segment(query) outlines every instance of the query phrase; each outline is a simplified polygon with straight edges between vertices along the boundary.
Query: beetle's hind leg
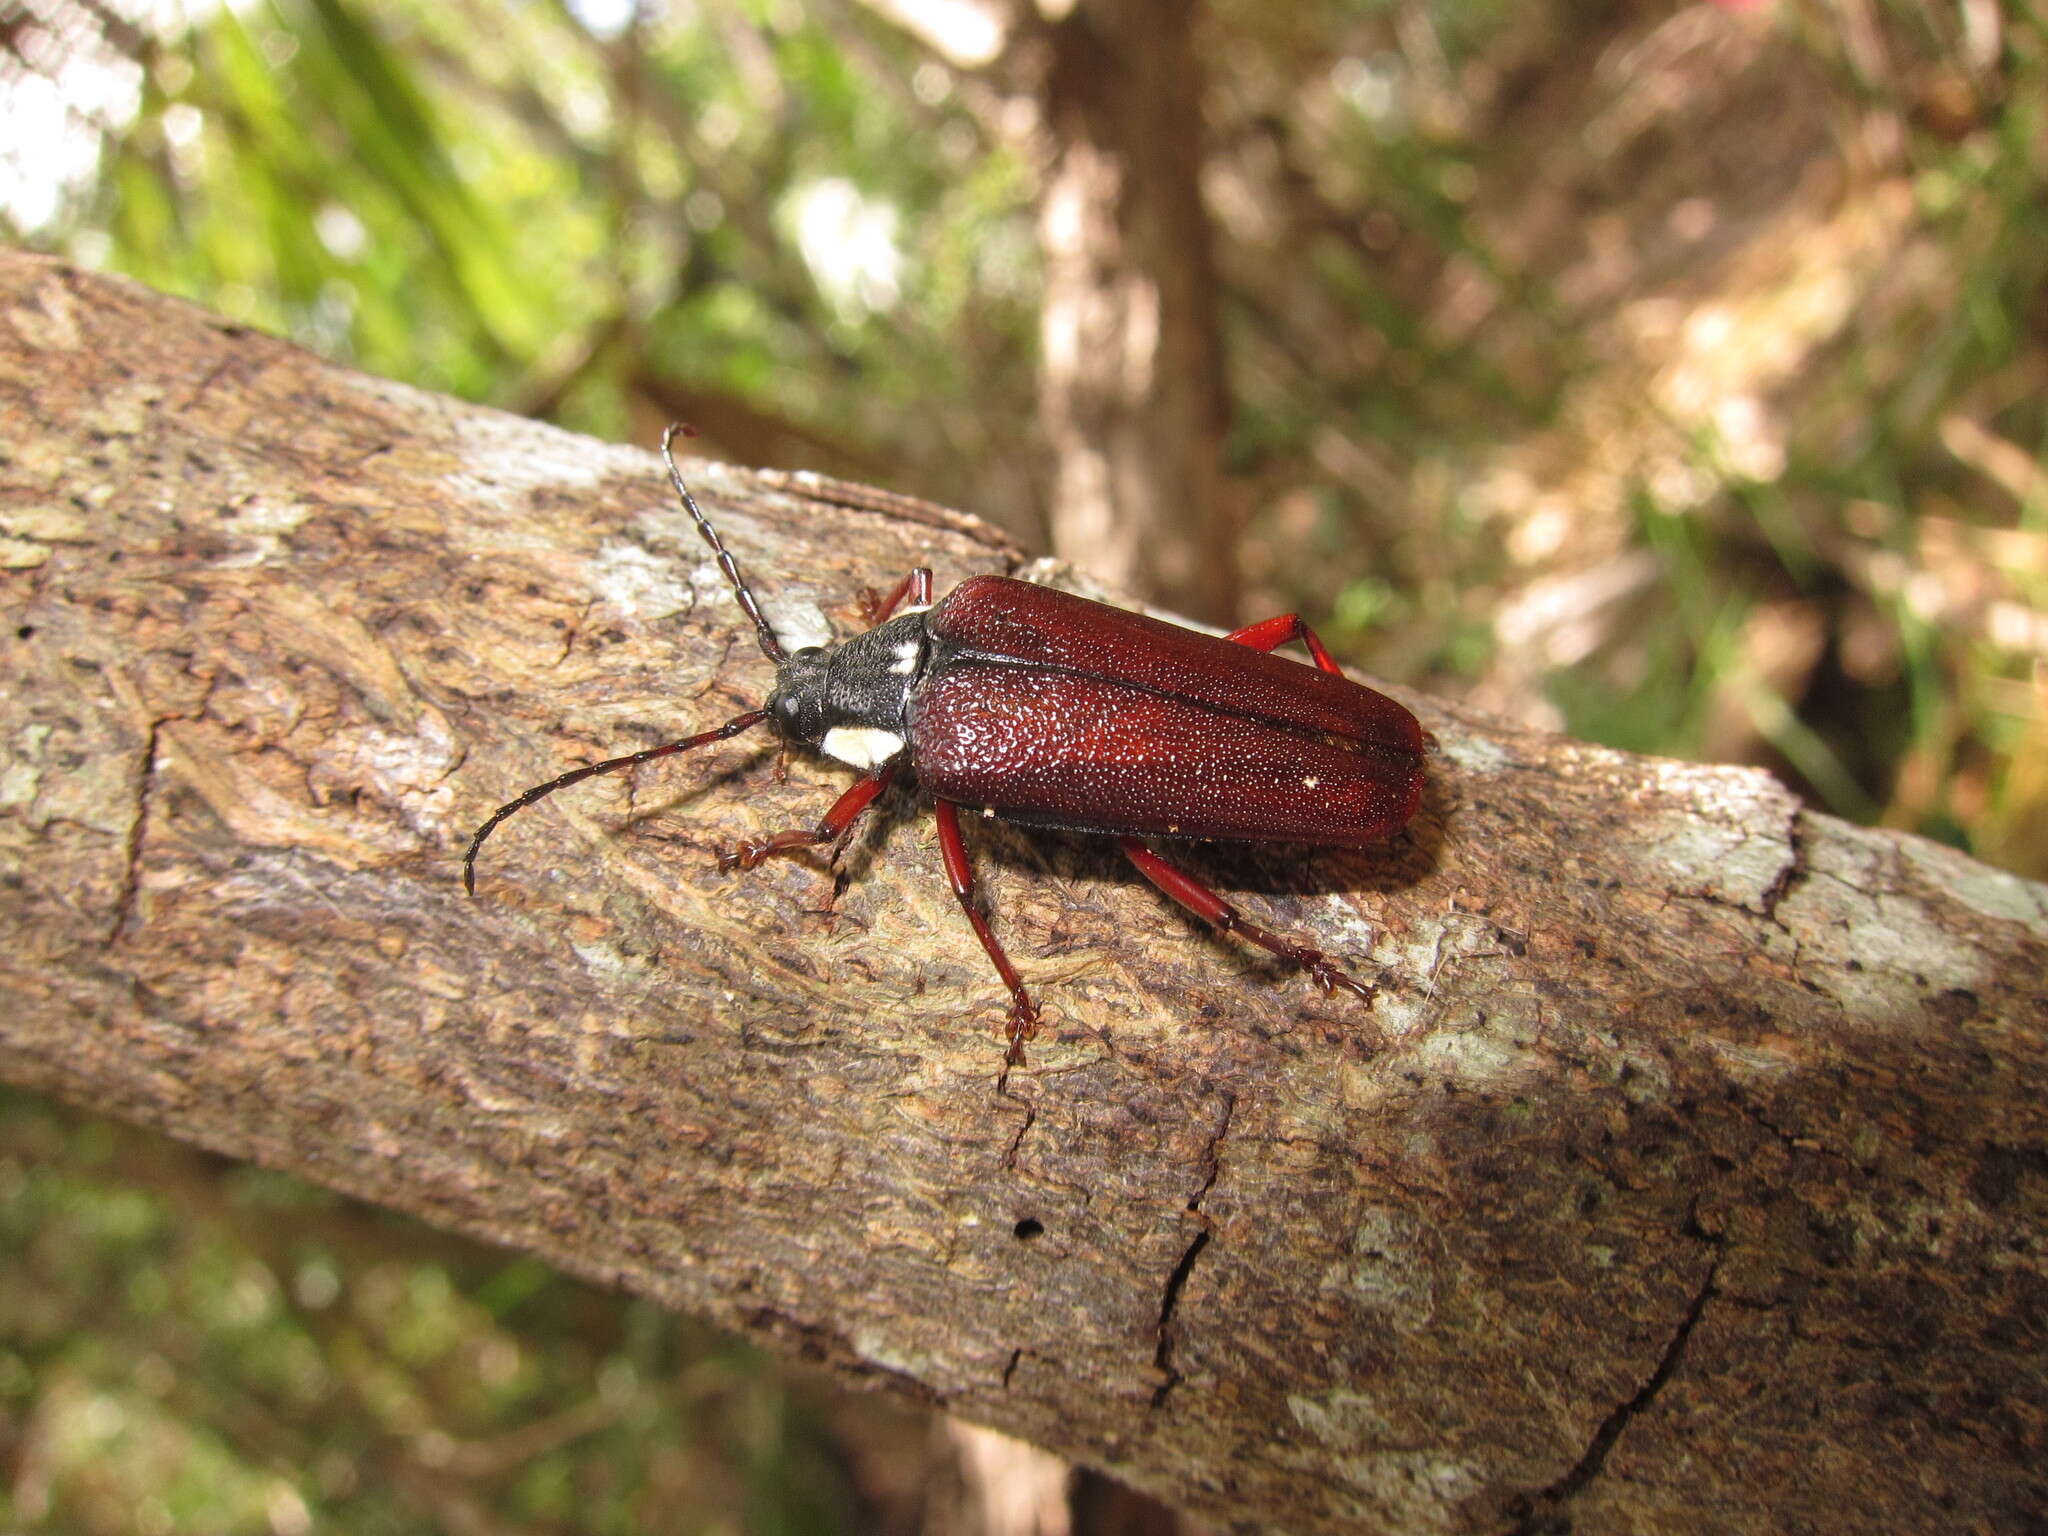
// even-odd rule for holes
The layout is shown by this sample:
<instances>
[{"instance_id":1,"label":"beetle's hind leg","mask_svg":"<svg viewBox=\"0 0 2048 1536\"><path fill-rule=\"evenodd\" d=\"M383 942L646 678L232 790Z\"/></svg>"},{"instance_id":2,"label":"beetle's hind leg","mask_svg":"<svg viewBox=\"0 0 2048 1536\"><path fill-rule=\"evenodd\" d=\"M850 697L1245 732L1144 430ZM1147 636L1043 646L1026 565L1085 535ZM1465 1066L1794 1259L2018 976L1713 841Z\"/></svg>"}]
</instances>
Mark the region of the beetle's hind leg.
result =
<instances>
[{"instance_id":1,"label":"beetle's hind leg","mask_svg":"<svg viewBox=\"0 0 2048 1536\"><path fill-rule=\"evenodd\" d=\"M1008 1019L1008 1065L1020 1065L1024 1059L1024 1042L1037 1033L1039 1014L1013 965L1000 945L974 897L972 873L955 804L940 798L934 805L943 861L950 885L977 936L1012 996Z\"/></svg>"},{"instance_id":2,"label":"beetle's hind leg","mask_svg":"<svg viewBox=\"0 0 2048 1536\"><path fill-rule=\"evenodd\" d=\"M1251 922L1208 887L1132 838L1122 837L1117 840L1136 867L1165 894L1222 931L1231 932L1303 968L1325 993L1341 987L1368 1001L1374 996L1372 989L1350 977L1327 953L1294 943Z\"/></svg>"},{"instance_id":3,"label":"beetle's hind leg","mask_svg":"<svg viewBox=\"0 0 2048 1536\"><path fill-rule=\"evenodd\" d=\"M1241 628L1224 638L1262 652L1271 652L1290 641L1299 639L1310 652L1318 669L1340 676L1345 674L1315 633L1297 613L1290 613Z\"/></svg>"}]
</instances>

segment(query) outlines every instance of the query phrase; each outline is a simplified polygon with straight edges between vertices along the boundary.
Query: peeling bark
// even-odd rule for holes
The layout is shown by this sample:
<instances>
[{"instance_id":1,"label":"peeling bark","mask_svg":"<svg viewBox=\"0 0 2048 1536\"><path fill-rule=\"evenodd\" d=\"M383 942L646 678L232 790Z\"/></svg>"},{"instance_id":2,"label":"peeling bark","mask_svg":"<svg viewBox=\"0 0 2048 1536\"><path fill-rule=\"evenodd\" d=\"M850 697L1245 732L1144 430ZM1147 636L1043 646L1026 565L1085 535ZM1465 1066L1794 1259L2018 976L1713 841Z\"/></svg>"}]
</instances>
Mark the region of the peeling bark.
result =
<instances>
[{"instance_id":1,"label":"peeling bark","mask_svg":"<svg viewBox=\"0 0 2048 1536\"><path fill-rule=\"evenodd\" d=\"M1329 997L1183 918L1100 843L976 826L983 888L1049 1019L1026 1067L1002 1072L1003 994L954 904L910 795L848 851L843 880L800 860L722 877L715 848L816 818L846 775L743 739L627 781L593 780L506 825L465 901L457 861L470 830L502 799L573 764L707 727L760 699L766 668L652 459L352 374L124 284L0 254L0 534L8 537L0 789L0 1074L545 1258L1031 1440L1223 1521L1307 1531L2021 1530L2048 1508L2048 1110L2043 1103L2048 893L1929 843L1808 814L1764 774L1632 757L1415 704L1441 742L1423 815L1386 848L1357 853L1208 849L1188 856L1261 918L1374 972L1374 1002ZM972 518L837 482L697 465L692 479L781 625L853 620L858 590L929 562L945 586L1016 555Z\"/></svg>"}]
</instances>

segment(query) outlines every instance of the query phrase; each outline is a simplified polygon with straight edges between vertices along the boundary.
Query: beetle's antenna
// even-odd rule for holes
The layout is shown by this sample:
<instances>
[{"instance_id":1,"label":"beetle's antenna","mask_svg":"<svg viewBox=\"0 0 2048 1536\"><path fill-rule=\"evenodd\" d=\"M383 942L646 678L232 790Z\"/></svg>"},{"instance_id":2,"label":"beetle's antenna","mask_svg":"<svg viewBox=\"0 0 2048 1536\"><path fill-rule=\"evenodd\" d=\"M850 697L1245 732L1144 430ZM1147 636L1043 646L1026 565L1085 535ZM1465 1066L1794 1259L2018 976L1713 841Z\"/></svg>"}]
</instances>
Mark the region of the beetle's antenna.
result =
<instances>
[{"instance_id":1,"label":"beetle's antenna","mask_svg":"<svg viewBox=\"0 0 2048 1536\"><path fill-rule=\"evenodd\" d=\"M734 589L741 607L756 627L761 647L766 656L780 668L786 656L778 639L762 612L739 570L736 562L697 503L680 475L672 450L673 439L680 433L694 435L687 426L677 423L666 428L662 443L662 452L671 480L702 535L716 553L719 565Z\"/></svg>"},{"instance_id":2,"label":"beetle's antenna","mask_svg":"<svg viewBox=\"0 0 2048 1536\"><path fill-rule=\"evenodd\" d=\"M713 730L635 753L580 767L528 790L493 813L474 834L465 853L463 863L463 880L468 895L475 896L474 863L479 850L490 833L504 820L546 796L592 776L632 766L731 738L768 719L765 709L740 715Z\"/></svg>"}]
</instances>

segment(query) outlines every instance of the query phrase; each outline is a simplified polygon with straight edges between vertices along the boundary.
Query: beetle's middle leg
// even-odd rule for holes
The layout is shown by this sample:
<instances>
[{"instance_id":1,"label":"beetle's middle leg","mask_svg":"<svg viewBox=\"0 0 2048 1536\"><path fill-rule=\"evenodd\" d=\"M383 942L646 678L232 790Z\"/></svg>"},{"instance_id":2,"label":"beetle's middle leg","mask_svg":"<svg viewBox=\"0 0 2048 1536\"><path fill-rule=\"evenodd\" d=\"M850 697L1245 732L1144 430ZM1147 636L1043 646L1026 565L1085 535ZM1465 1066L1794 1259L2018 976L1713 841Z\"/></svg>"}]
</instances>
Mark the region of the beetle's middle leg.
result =
<instances>
[{"instance_id":1,"label":"beetle's middle leg","mask_svg":"<svg viewBox=\"0 0 2048 1536\"><path fill-rule=\"evenodd\" d=\"M1018 1065L1024 1061L1024 1042L1035 1034L1040 1020L1037 1009L974 898L973 877L955 804L940 798L935 803L937 825L942 856L950 886L981 943L1011 994L1012 1002L1008 1017L1008 1065Z\"/></svg>"},{"instance_id":2,"label":"beetle's middle leg","mask_svg":"<svg viewBox=\"0 0 2048 1536\"><path fill-rule=\"evenodd\" d=\"M1221 930L1233 933L1303 968L1326 993L1341 987L1368 1001L1373 997L1372 990L1349 976L1329 954L1295 943L1250 922L1238 910L1203 883L1150 850L1135 838L1121 837L1117 841L1138 870L1175 901Z\"/></svg>"},{"instance_id":3,"label":"beetle's middle leg","mask_svg":"<svg viewBox=\"0 0 2048 1536\"><path fill-rule=\"evenodd\" d=\"M933 574L929 568L918 567L913 569L885 596L870 588L863 588L858 596L864 620L871 628L887 621L908 596L913 610L931 606Z\"/></svg>"},{"instance_id":4,"label":"beetle's middle leg","mask_svg":"<svg viewBox=\"0 0 2048 1536\"><path fill-rule=\"evenodd\" d=\"M815 827L780 832L758 842L745 842L717 856L720 870L751 869L773 854L812 847L844 836L893 779L900 764L892 761L873 768L844 792Z\"/></svg>"},{"instance_id":5,"label":"beetle's middle leg","mask_svg":"<svg viewBox=\"0 0 2048 1536\"><path fill-rule=\"evenodd\" d=\"M1295 639L1301 640L1320 669L1340 676L1344 673L1315 633L1297 613L1290 613L1241 628L1224 638L1263 652L1270 652Z\"/></svg>"}]
</instances>

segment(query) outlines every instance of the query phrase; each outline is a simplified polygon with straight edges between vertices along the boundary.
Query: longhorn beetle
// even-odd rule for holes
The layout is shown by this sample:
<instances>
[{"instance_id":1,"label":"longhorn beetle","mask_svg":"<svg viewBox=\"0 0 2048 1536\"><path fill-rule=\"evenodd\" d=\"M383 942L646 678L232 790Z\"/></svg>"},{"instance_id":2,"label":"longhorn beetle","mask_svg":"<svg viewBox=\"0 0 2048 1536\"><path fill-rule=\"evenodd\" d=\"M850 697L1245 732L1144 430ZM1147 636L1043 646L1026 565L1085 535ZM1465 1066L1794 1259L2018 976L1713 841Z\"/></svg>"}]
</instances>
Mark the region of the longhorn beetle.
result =
<instances>
[{"instance_id":1,"label":"longhorn beetle","mask_svg":"<svg viewBox=\"0 0 2048 1536\"><path fill-rule=\"evenodd\" d=\"M768 721L788 741L817 749L862 773L814 827L784 831L720 854L720 869L751 869L770 856L840 840L887 787L906 772L934 797L941 856L952 891L1010 994L1007 1061L1019 1063L1039 1012L975 900L959 808L1028 825L1112 835L1143 876L1199 917L1304 968L1321 988L1372 996L1328 956L1255 925L1205 885L1146 846L1142 838L1275 841L1356 848L1385 838L1412 819L1423 791L1425 736L1413 714L1394 700L1345 678L1311 628L1289 613L1217 638L1038 585L988 574L971 577L933 606L931 570L915 568L885 597L867 600L871 629L843 643L785 651L726 547L685 484L673 456L674 425L661 445L670 478L778 673L767 704L694 736L578 768L528 790L494 812L476 831L464 855L464 887L473 897L476 853L500 822L546 796L588 778L723 741ZM1269 653L1293 639L1306 645L1315 667Z\"/></svg>"}]
</instances>

